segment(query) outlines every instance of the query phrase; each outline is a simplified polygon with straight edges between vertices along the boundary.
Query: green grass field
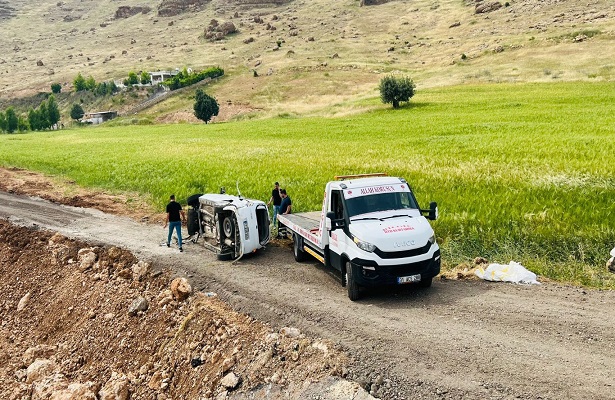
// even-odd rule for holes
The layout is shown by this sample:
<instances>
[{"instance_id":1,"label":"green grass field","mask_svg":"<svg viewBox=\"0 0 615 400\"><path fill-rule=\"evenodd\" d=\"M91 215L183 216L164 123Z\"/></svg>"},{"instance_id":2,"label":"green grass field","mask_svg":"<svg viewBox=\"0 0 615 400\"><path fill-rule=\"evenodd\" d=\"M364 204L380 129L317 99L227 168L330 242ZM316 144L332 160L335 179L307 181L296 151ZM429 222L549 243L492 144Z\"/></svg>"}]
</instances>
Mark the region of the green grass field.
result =
<instances>
[{"instance_id":1,"label":"green grass field","mask_svg":"<svg viewBox=\"0 0 615 400\"><path fill-rule=\"evenodd\" d=\"M208 125L188 125L93 127L58 132L0 135L0 165L26 168L69 178L84 186L141 193L161 209L172 192L181 199L198 192L217 192L221 185L234 194L237 180L244 196L267 200L274 180L289 190L296 211L320 209L324 184L338 174L385 172L407 178L424 208L432 200L439 203L440 219L433 224L442 247L446 269L483 255L493 262L507 263L513 259L541 275L564 282L615 289L615 279L603 266L615 241L615 139L615 83L577 83L503 84L449 87L418 92L407 107L395 110L373 103L378 110L346 118L282 118Z\"/></svg>"}]
</instances>

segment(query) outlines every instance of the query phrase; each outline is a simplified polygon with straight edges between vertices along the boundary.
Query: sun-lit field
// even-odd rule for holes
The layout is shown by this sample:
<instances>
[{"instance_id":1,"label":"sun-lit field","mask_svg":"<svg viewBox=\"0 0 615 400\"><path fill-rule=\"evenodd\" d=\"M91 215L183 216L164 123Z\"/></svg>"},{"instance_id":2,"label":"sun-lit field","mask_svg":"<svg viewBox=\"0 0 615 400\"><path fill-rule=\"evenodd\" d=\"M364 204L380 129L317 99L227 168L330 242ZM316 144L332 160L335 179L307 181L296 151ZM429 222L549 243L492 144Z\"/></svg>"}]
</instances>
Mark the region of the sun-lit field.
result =
<instances>
[{"instance_id":1,"label":"sun-lit field","mask_svg":"<svg viewBox=\"0 0 615 400\"><path fill-rule=\"evenodd\" d=\"M284 118L216 124L97 127L42 133L0 135L0 165L26 168L67 177L84 186L104 188L113 191L137 191L161 208L172 192L181 199L198 192L217 192L221 186L235 194L237 181L243 196L268 200L273 181L279 181L292 198L296 212L319 209L325 183L338 174L381 172L405 177L413 187L421 205L426 208L429 201L438 201L441 217L434 224L447 268L482 256L500 264L515 260L542 275L568 282L615 289L615 281L603 266L615 241L615 164L613 160L615 153L615 85L611 83L572 83L463 86L419 91L407 107L395 110L372 103L379 110L345 118Z\"/></svg>"}]
</instances>

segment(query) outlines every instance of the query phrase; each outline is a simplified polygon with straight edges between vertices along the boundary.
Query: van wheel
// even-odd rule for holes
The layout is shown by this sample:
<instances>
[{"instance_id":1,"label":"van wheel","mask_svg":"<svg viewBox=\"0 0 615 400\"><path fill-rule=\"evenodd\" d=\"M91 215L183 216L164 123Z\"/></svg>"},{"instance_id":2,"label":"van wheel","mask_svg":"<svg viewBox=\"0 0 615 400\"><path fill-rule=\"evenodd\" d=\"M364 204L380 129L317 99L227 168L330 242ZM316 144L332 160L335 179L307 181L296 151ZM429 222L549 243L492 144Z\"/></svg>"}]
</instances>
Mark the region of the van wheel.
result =
<instances>
[{"instance_id":1,"label":"van wheel","mask_svg":"<svg viewBox=\"0 0 615 400\"><path fill-rule=\"evenodd\" d=\"M306 260L308 255L303 249L303 241L301 237L295 233L294 235L293 233L293 249L294 257L297 262L302 262Z\"/></svg>"},{"instance_id":2,"label":"van wheel","mask_svg":"<svg viewBox=\"0 0 615 400\"><path fill-rule=\"evenodd\" d=\"M355 301L359 299L360 295L359 286L354 279L352 272L352 266L349 260L346 263L346 284L347 288L348 296L351 301Z\"/></svg>"}]
</instances>

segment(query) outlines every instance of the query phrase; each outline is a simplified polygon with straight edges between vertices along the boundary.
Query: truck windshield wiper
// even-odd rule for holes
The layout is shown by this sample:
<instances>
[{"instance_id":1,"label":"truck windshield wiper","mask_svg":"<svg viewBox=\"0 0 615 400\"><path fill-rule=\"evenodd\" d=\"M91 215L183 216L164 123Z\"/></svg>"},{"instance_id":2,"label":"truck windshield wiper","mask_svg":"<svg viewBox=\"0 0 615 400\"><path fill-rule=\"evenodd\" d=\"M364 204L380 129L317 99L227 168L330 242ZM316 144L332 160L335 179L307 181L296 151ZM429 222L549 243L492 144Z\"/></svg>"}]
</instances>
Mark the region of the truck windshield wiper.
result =
<instances>
[{"instance_id":1,"label":"truck windshield wiper","mask_svg":"<svg viewBox=\"0 0 615 400\"><path fill-rule=\"evenodd\" d=\"M403 217L407 217L412 218L412 217L406 214L398 214L400 215L395 215L381 218L381 220L389 219L394 218Z\"/></svg>"},{"instance_id":2,"label":"truck windshield wiper","mask_svg":"<svg viewBox=\"0 0 615 400\"><path fill-rule=\"evenodd\" d=\"M354 221L363 220L380 220L380 218L372 217L362 217L364 218L359 218L353 219Z\"/></svg>"}]
</instances>

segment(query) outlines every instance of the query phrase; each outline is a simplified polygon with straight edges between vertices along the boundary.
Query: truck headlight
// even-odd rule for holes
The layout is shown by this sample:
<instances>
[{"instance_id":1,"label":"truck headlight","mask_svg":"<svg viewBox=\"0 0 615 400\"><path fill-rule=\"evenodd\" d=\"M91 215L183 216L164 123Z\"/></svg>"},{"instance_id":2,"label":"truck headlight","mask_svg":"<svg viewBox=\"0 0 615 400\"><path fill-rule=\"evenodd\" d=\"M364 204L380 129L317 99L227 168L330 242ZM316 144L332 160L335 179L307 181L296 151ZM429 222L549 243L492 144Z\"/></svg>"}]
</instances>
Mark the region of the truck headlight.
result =
<instances>
[{"instance_id":1,"label":"truck headlight","mask_svg":"<svg viewBox=\"0 0 615 400\"><path fill-rule=\"evenodd\" d=\"M435 234L431 234L433 235L428 239L429 243L433 244L437 241L436 240Z\"/></svg>"},{"instance_id":2,"label":"truck headlight","mask_svg":"<svg viewBox=\"0 0 615 400\"><path fill-rule=\"evenodd\" d=\"M363 241L357 238L358 237L353 237L353 240L357 247L365 251L369 252L373 252L376 248L376 246L368 242Z\"/></svg>"}]
</instances>

